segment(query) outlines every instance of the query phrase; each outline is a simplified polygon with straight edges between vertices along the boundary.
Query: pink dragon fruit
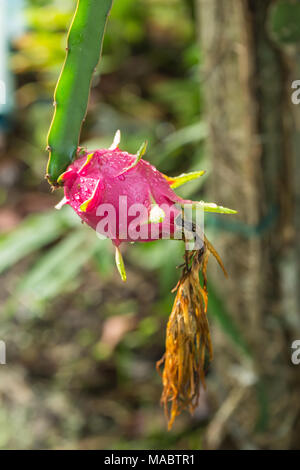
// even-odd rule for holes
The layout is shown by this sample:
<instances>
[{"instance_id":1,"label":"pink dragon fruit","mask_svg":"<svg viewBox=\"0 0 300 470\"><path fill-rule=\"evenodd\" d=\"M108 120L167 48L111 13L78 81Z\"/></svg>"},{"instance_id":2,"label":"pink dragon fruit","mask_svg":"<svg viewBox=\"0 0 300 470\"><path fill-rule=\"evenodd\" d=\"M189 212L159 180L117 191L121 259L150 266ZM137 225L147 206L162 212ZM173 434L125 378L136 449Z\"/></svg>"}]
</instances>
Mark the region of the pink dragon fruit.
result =
<instances>
[{"instance_id":1,"label":"pink dragon fruit","mask_svg":"<svg viewBox=\"0 0 300 470\"><path fill-rule=\"evenodd\" d=\"M57 209L67 203L73 208L80 218L100 234L111 239L117 249L116 254L116 260L123 279L125 277L120 253L118 247L122 241L141 241L145 242L164 237L173 238L175 230L175 219L181 212L179 207L187 203L191 205L192 201L182 199L174 193L173 188L202 175L205 171L199 171L170 178L160 172L148 162L142 159L146 149L145 143L135 155L119 150L120 134L118 130L112 146L108 149L101 149L91 152L85 152L69 166L66 172L61 175L60 180L64 185L65 198L57 205ZM205 204L204 210L216 210L222 212L220 207L213 204Z\"/></svg>"}]
</instances>

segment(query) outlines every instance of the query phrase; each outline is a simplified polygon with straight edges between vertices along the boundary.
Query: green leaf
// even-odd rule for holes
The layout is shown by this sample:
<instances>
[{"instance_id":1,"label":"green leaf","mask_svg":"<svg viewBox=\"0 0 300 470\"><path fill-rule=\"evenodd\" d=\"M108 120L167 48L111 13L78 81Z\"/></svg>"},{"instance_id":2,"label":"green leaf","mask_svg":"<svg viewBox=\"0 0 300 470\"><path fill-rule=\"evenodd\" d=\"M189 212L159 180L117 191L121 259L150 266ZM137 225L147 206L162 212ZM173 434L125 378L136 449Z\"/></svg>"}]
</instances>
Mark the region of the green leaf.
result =
<instances>
[{"instance_id":1,"label":"green leaf","mask_svg":"<svg viewBox=\"0 0 300 470\"><path fill-rule=\"evenodd\" d=\"M38 303L47 299L53 298L65 290L67 284L75 278L84 264L88 261L95 251L97 243L99 243L99 239L87 239L87 235L86 231L80 228L65 238L40 258L17 286L16 293L17 298L24 303L27 307L31 307Z\"/></svg>"},{"instance_id":2,"label":"green leaf","mask_svg":"<svg viewBox=\"0 0 300 470\"><path fill-rule=\"evenodd\" d=\"M109 150L113 150L117 149L120 143L121 139L121 134L120 130L117 130L114 137L113 141L110 147L109 146Z\"/></svg>"},{"instance_id":3,"label":"green leaf","mask_svg":"<svg viewBox=\"0 0 300 470\"><path fill-rule=\"evenodd\" d=\"M82 123L85 118L93 73L99 60L105 28L109 12L112 5L112 0L92 0L84 1L78 0L76 10L69 31L66 58L56 87L54 99L55 110L48 137L49 159L47 169L47 176L51 184L57 184L57 180L76 156Z\"/></svg>"},{"instance_id":4,"label":"green leaf","mask_svg":"<svg viewBox=\"0 0 300 470\"><path fill-rule=\"evenodd\" d=\"M62 235L68 229L68 222L62 214L62 212L51 211L50 213L34 215L29 217L12 232L0 237L0 272L1 272L10 267L29 254L52 242Z\"/></svg>"}]
</instances>

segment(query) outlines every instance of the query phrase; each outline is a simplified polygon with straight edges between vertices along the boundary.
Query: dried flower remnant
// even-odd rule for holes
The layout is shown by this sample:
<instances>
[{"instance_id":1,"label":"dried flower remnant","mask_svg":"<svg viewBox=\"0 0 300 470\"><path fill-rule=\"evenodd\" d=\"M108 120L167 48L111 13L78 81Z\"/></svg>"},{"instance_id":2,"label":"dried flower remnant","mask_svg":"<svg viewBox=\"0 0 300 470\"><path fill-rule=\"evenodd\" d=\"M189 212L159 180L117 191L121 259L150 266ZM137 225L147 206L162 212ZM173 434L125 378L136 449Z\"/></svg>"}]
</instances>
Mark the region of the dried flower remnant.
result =
<instances>
[{"instance_id":1,"label":"dried flower remnant","mask_svg":"<svg viewBox=\"0 0 300 470\"><path fill-rule=\"evenodd\" d=\"M168 422L168 429L171 429L175 419L184 409L188 409L192 415L198 404L201 384L205 389L205 360L211 361L213 357L213 351L207 316L207 281L206 272L208 259L210 252L214 255L227 276L225 269L219 256L205 236L203 246L199 251L185 251L185 263L181 277L175 289L177 291L171 314L168 322L166 334L166 350L164 356L157 364L158 371L163 364L162 380L163 384L163 391L161 399ZM201 286L199 279L199 270L203 278L203 286Z\"/></svg>"}]
</instances>

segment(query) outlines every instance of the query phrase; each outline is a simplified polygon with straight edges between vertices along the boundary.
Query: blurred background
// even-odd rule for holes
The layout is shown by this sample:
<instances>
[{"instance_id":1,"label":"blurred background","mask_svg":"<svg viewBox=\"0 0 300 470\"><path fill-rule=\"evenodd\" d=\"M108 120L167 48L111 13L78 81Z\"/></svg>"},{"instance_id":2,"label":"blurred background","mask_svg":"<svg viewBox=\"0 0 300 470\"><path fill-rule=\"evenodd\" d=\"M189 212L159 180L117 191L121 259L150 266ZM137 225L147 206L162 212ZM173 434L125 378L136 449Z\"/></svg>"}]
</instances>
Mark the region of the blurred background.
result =
<instances>
[{"instance_id":1,"label":"blurred background","mask_svg":"<svg viewBox=\"0 0 300 470\"><path fill-rule=\"evenodd\" d=\"M53 92L65 54L66 34L76 4L75 0L0 0L0 79L5 82L6 99L0 101L0 339L6 343L6 365L0 365L0 447L6 449L257 449L300 448L300 367L291 362L292 342L300 337L299 234L300 221L299 196L300 104L292 103L293 81L300 80L300 1L287 0L115 0L104 41L102 62L94 78L87 118L83 129L81 144L91 149L109 146L117 128L122 130L122 148L135 153L143 140L149 139L147 158L169 176L197 169L206 169L205 177L177 190L183 197L214 202L239 210L237 216L206 215L205 233L221 255L230 277L226 281L211 258L209 269L209 315L215 356L207 375L207 391L202 390L199 406L192 418L187 412L178 417L170 433L159 403L162 386L154 364L163 356L165 328L174 297L170 292L177 281L184 248L180 242L164 241L126 246L125 254L128 282L123 285L116 270L110 241L101 241L65 206L60 212L53 209L62 196L61 190L52 192L44 177L46 161L46 138L53 111Z\"/></svg>"}]
</instances>

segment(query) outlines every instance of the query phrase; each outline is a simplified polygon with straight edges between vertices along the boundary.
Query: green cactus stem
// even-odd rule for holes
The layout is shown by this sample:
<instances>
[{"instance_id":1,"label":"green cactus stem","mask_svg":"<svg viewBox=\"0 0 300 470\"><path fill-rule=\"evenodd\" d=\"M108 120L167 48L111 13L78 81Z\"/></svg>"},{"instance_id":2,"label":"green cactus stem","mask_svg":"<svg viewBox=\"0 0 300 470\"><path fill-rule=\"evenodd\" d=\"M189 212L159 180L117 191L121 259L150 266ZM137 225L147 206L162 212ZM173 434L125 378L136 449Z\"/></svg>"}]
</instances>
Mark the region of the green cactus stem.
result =
<instances>
[{"instance_id":1,"label":"green cactus stem","mask_svg":"<svg viewBox=\"0 0 300 470\"><path fill-rule=\"evenodd\" d=\"M112 4L112 0L78 0L76 10L68 34L66 58L55 90L54 99L55 110L48 136L48 144L49 158L46 177L53 186L60 184L56 181L76 156L82 123L85 118L93 73L99 60L106 23Z\"/></svg>"}]
</instances>

